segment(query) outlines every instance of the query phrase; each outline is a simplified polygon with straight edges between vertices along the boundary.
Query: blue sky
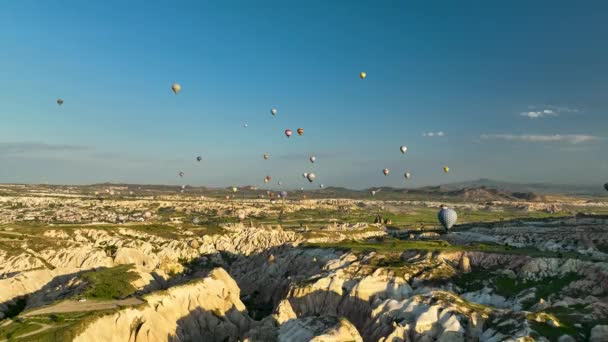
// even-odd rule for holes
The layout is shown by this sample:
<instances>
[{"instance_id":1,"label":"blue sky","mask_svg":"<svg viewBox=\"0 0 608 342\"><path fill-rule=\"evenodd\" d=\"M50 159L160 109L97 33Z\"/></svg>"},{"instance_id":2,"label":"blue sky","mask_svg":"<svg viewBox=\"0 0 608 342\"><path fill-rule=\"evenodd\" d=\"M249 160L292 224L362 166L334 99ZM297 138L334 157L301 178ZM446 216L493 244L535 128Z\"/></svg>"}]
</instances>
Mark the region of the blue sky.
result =
<instances>
[{"instance_id":1,"label":"blue sky","mask_svg":"<svg viewBox=\"0 0 608 342\"><path fill-rule=\"evenodd\" d=\"M358 188L383 185L416 186L474 179L482 177L509 181L596 184L608 181L608 158L605 153L608 135L608 4L599 0L577 5L569 1L515 1L500 4L486 1L407 2L403 1L103 1L20 1L0 2L0 182L91 183L104 181L218 186L260 184L266 174L284 182L286 187L309 187L300 174L315 171L320 183ZM283 130L304 127L304 137L284 138ZM177 97L170 90L172 82L179 82L183 89ZM414 176L406 183L401 175L406 169ZM398 150L403 143L410 148L405 157ZM313 166L306 159L312 153L319 158ZM453 171L446 175L440 169L447 164ZM273 106L280 111L275 118L269 114ZM381 174L383 167L392 170L387 178ZM363 81L357 77L362 70L369 76ZM181 169L187 174L182 181L176 175ZM55 102L58 97L65 100L60 109ZM270 160L263 161L262 154L270 153ZM201 153L204 162L193 161Z\"/></svg>"}]
</instances>

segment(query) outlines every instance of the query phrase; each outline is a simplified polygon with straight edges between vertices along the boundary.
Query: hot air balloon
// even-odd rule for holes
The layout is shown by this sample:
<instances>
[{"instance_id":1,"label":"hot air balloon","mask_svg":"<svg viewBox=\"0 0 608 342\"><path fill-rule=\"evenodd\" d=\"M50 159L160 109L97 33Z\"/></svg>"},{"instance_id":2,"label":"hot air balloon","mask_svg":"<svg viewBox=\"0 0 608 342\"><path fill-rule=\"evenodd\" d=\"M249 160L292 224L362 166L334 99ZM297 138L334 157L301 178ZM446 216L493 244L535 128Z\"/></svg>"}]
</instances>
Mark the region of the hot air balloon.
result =
<instances>
[{"instance_id":1,"label":"hot air balloon","mask_svg":"<svg viewBox=\"0 0 608 342\"><path fill-rule=\"evenodd\" d=\"M243 127L246 128L248 127L248 124L247 123L243 123Z\"/></svg>"},{"instance_id":2,"label":"hot air balloon","mask_svg":"<svg viewBox=\"0 0 608 342\"><path fill-rule=\"evenodd\" d=\"M401 153L404 154L407 152L407 147L405 146L401 146L400 149Z\"/></svg>"},{"instance_id":3,"label":"hot air balloon","mask_svg":"<svg viewBox=\"0 0 608 342\"><path fill-rule=\"evenodd\" d=\"M184 175L184 173L185 172L181 171L180 170L179 175L182 179Z\"/></svg>"},{"instance_id":4,"label":"hot air balloon","mask_svg":"<svg viewBox=\"0 0 608 342\"><path fill-rule=\"evenodd\" d=\"M447 230L451 229L454 224L456 223L457 219L457 213L452 209L445 206L442 206L440 211L438 213L438 219L445 229Z\"/></svg>"},{"instance_id":5,"label":"hot air balloon","mask_svg":"<svg viewBox=\"0 0 608 342\"><path fill-rule=\"evenodd\" d=\"M365 79L366 77L366 72L360 72L359 76L360 76L361 79Z\"/></svg>"},{"instance_id":6,"label":"hot air balloon","mask_svg":"<svg viewBox=\"0 0 608 342\"><path fill-rule=\"evenodd\" d=\"M388 169L383 169L383 171L382 171L385 176L387 176L390 172L390 170Z\"/></svg>"},{"instance_id":7,"label":"hot air balloon","mask_svg":"<svg viewBox=\"0 0 608 342\"><path fill-rule=\"evenodd\" d=\"M298 135L302 136L304 132L304 129L302 128L298 128L297 131Z\"/></svg>"},{"instance_id":8,"label":"hot air balloon","mask_svg":"<svg viewBox=\"0 0 608 342\"><path fill-rule=\"evenodd\" d=\"M306 173L303 173L303 177L306 178L308 178L308 173L304 172Z\"/></svg>"},{"instance_id":9,"label":"hot air balloon","mask_svg":"<svg viewBox=\"0 0 608 342\"><path fill-rule=\"evenodd\" d=\"M274 117L278 112L276 108L272 108L271 111L271 113Z\"/></svg>"},{"instance_id":10,"label":"hot air balloon","mask_svg":"<svg viewBox=\"0 0 608 342\"><path fill-rule=\"evenodd\" d=\"M409 172L405 172L404 175L405 178L408 179L412 176L411 175Z\"/></svg>"},{"instance_id":11,"label":"hot air balloon","mask_svg":"<svg viewBox=\"0 0 608 342\"><path fill-rule=\"evenodd\" d=\"M176 94L178 94L181 90L181 85L177 83L174 83L171 88L172 88L172 91Z\"/></svg>"},{"instance_id":12,"label":"hot air balloon","mask_svg":"<svg viewBox=\"0 0 608 342\"><path fill-rule=\"evenodd\" d=\"M291 134L292 136L292 131L290 129L286 129L284 133L288 139L289 137L290 139Z\"/></svg>"},{"instance_id":13,"label":"hot air balloon","mask_svg":"<svg viewBox=\"0 0 608 342\"><path fill-rule=\"evenodd\" d=\"M604 186L605 190L608 191L608 183L605 183Z\"/></svg>"},{"instance_id":14,"label":"hot air balloon","mask_svg":"<svg viewBox=\"0 0 608 342\"><path fill-rule=\"evenodd\" d=\"M316 156L311 156L309 159L311 163L314 163L316 160Z\"/></svg>"},{"instance_id":15,"label":"hot air balloon","mask_svg":"<svg viewBox=\"0 0 608 342\"><path fill-rule=\"evenodd\" d=\"M448 173L450 170L448 166L444 166L443 169L444 173Z\"/></svg>"},{"instance_id":16,"label":"hot air balloon","mask_svg":"<svg viewBox=\"0 0 608 342\"><path fill-rule=\"evenodd\" d=\"M64 102L61 98L58 99L57 98L57 103L60 107Z\"/></svg>"},{"instance_id":17,"label":"hot air balloon","mask_svg":"<svg viewBox=\"0 0 608 342\"><path fill-rule=\"evenodd\" d=\"M236 193L238 190L238 188L236 187L232 187L232 192Z\"/></svg>"},{"instance_id":18,"label":"hot air balloon","mask_svg":"<svg viewBox=\"0 0 608 342\"><path fill-rule=\"evenodd\" d=\"M265 178L264 179L264 183L268 183L270 179L267 177Z\"/></svg>"},{"instance_id":19,"label":"hot air balloon","mask_svg":"<svg viewBox=\"0 0 608 342\"><path fill-rule=\"evenodd\" d=\"M184 185L182 185L181 188L183 190L187 187Z\"/></svg>"},{"instance_id":20,"label":"hot air balloon","mask_svg":"<svg viewBox=\"0 0 608 342\"><path fill-rule=\"evenodd\" d=\"M373 190L370 192L372 196L375 196L376 195L376 191L374 190Z\"/></svg>"},{"instance_id":21,"label":"hot air balloon","mask_svg":"<svg viewBox=\"0 0 608 342\"><path fill-rule=\"evenodd\" d=\"M201 156L197 156L196 160L199 162L203 161L202 160L202 157Z\"/></svg>"},{"instance_id":22,"label":"hot air balloon","mask_svg":"<svg viewBox=\"0 0 608 342\"><path fill-rule=\"evenodd\" d=\"M226 200L229 200L230 198L229 194L228 196L227 194L225 197Z\"/></svg>"},{"instance_id":23,"label":"hot air balloon","mask_svg":"<svg viewBox=\"0 0 608 342\"><path fill-rule=\"evenodd\" d=\"M307 180L308 178L309 182L313 182L315 180L316 176L314 173L308 173L307 176Z\"/></svg>"},{"instance_id":24,"label":"hot air balloon","mask_svg":"<svg viewBox=\"0 0 608 342\"><path fill-rule=\"evenodd\" d=\"M263 158L266 160L270 159L269 158L269 155L268 154L264 154Z\"/></svg>"},{"instance_id":25,"label":"hot air balloon","mask_svg":"<svg viewBox=\"0 0 608 342\"><path fill-rule=\"evenodd\" d=\"M286 191L282 191L280 192L281 198L285 198L287 197L287 193Z\"/></svg>"},{"instance_id":26,"label":"hot air balloon","mask_svg":"<svg viewBox=\"0 0 608 342\"><path fill-rule=\"evenodd\" d=\"M320 184L319 186L322 190L324 188L324 184Z\"/></svg>"},{"instance_id":27,"label":"hot air balloon","mask_svg":"<svg viewBox=\"0 0 608 342\"><path fill-rule=\"evenodd\" d=\"M280 186L282 185L282 182L280 181L279 180L277 184Z\"/></svg>"}]
</instances>

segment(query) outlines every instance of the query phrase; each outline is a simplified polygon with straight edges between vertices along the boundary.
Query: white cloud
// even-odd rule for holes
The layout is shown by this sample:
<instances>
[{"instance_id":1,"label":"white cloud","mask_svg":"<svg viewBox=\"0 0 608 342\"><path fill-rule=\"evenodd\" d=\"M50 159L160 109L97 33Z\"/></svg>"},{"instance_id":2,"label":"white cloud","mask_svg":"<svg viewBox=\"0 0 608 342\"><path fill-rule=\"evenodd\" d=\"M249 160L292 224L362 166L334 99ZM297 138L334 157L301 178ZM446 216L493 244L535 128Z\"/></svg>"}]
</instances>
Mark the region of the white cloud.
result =
<instances>
[{"instance_id":1,"label":"white cloud","mask_svg":"<svg viewBox=\"0 0 608 342\"><path fill-rule=\"evenodd\" d=\"M519 115L533 119L545 117L557 116L561 113L579 113L580 111L579 109L567 107L546 105L541 107L535 106L528 106L528 111L522 112Z\"/></svg>"},{"instance_id":2,"label":"white cloud","mask_svg":"<svg viewBox=\"0 0 608 342\"><path fill-rule=\"evenodd\" d=\"M445 133L443 131L439 131L437 132L423 132L422 136L423 135L425 137L432 137L437 136L441 137L445 136Z\"/></svg>"},{"instance_id":3,"label":"white cloud","mask_svg":"<svg viewBox=\"0 0 608 342\"><path fill-rule=\"evenodd\" d=\"M503 140L512 141L535 142L563 142L572 144L576 144L588 142L595 142L601 140L602 138L597 136L589 135L572 134L564 135L559 134L547 135L530 135L526 134L522 135L504 134L483 134L479 137L482 139L488 139Z\"/></svg>"},{"instance_id":4,"label":"white cloud","mask_svg":"<svg viewBox=\"0 0 608 342\"><path fill-rule=\"evenodd\" d=\"M558 116L558 113L550 109L544 109L546 110L522 112L520 115L523 116L534 119L537 118L545 117L550 116Z\"/></svg>"}]
</instances>

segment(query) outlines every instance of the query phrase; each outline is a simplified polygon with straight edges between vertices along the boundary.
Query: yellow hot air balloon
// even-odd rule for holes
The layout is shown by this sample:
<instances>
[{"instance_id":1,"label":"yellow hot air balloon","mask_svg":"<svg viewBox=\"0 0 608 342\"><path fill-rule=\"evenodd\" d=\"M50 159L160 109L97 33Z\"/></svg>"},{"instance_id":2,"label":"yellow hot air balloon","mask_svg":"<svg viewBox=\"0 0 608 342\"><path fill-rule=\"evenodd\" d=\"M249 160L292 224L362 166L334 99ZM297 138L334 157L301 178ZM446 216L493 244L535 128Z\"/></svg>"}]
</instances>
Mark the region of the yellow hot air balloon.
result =
<instances>
[{"instance_id":1,"label":"yellow hot air balloon","mask_svg":"<svg viewBox=\"0 0 608 342\"><path fill-rule=\"evenodd\" d=\"M444 166L443 169L444 173L448 173L450 169L449 168L448 166Z\"/></svg>"},{"instance_id":2,"label":"yellow hot air balloon","mask_svg":"<svg viewBox=\"0 0 608 342\"><path fill-rule=\"evenodd\" d=\"M238 188L236 187L232 187L232 190L235 194L238 190Z\"/></svg>"},{"instance_id":3,"label":"yellow hot air balloon","mask_svg":"<svg viewBox=\"0 0 608 342\"><path fill-rule=\"evenodd\" d=\"M174 83L171 88L172 88L172 91L176 94L178 94L181 90L181 85L177 83Z\"/></svg>"},{"instance_id":4,"label":"yellow hot air balloon","mask_svg":"<svg viewBox=\"0 0 608 342\"><path fill-rule=\"evenodd\" d=\"M365 72L361 72L359 76L360 76L361 79L365 79L366 77L366 73Z\"/></svg>"}]
</instances>

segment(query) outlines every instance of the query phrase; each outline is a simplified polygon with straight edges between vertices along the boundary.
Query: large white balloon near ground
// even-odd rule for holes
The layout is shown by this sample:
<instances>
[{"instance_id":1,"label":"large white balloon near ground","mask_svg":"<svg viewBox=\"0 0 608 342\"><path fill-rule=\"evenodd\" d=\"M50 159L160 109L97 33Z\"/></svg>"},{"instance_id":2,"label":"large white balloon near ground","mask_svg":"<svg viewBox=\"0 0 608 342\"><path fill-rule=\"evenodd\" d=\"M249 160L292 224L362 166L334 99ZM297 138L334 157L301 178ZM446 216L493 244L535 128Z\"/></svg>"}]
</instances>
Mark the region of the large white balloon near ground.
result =
<instances>
[{"instance_id":1,"label":"large white balloon near ground","mask_svg":"<svg viewBox=\"0 0 608 342\"><path fill-rule=\"evenodd\" d=\"M445 206L442 206L440 211L438 213L438 219L442 226L447 230L451 229L456 222L457 220L457 213L452 209Z\"/></svg>"},{"instance_id":2,"label":"large white balloon near ground","mask_svg":"<svg viewBox=\"0 0 608 342\"><path fill-rule=\"evenodd\" d=\"M177 94L181 91L181 85L177 83L174 83L171 88L174 93Z\"/></svg>"},{"instance_id":3,"label":"large white balloon near ground","mask_svg":"<svg viewBox=\"0 0 608 342\"><path fill-rule=\"evenodd\" d=\"M307 176L307 180L308 178L309 182L313 182L315 180L316 176L314 173L308 173Z\"/></svg>"}]
</instances>

